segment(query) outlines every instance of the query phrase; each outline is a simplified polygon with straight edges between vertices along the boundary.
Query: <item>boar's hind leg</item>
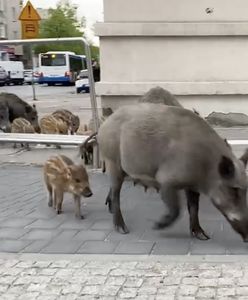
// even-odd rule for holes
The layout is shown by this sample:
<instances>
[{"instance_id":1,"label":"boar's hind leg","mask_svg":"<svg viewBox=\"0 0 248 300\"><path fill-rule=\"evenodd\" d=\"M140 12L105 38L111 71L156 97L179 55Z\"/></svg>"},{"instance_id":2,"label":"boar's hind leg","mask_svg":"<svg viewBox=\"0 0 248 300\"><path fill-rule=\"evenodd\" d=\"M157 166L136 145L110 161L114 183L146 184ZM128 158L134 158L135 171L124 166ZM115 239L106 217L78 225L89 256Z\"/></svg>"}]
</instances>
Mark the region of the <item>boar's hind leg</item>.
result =
<instances>
[{"instance_id":1,"label":"boar's hind leg","mask_svg":"<svg viewBox=\"0 0 248 300\"><path fill-rule=\"evenodd\" d=\"M204 231L201 227L199 221L198 215L199 205L199 200L200 194L196 192L190 190L186 190L187 204L190 217L190 229L192 236L193 236L200 240L207 240L210 238L209 237Z\"/></svg>"},{"instance_id":2,"label":"boar's hind leg","mask_svg":"<svg viewBox=\"0 0 248 300\"><path fill-rule=\"evenodd\" d=\"M160 221L155 223L154 228L155 229L162 229L169 226L173 224L176 219L178 218L180 210L179 201L178 191L173 187L169 187L165 186L167 187L162 187L161 192L161 197L166 206L166 207L168 211L160 220Z\"/></svg>"},{"instance_id":3,"label":"boar's hind leg","mask_svg":"<svg viewBox=\"0 0 248 300\"><path fill-rule=\"evenodd\" d=\"M125 224L120 208L120 192L125 175L124 172L113 164L110 164L110 168L109 169L110 173L111 185L111 198L113 213L113 221L115 228L117 231L125 234L129 232Z\"/></svg>"}]
</instances>

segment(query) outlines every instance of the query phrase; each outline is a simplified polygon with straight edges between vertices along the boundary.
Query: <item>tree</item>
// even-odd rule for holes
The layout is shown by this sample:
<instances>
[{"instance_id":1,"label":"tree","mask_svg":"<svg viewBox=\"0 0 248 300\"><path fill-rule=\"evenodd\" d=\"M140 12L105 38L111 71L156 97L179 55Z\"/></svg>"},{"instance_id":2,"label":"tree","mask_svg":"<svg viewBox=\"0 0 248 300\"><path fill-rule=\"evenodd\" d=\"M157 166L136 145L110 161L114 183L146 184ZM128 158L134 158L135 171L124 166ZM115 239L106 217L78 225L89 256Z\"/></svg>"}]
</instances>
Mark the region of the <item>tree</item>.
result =
<instances>
[{"instance_id":1,"label":"tree","mask_svg":"<svg viewBox=\"0 0 248 300\"><path fill-rule=\"evenodd\" d=\"M83 33L82 29L85 28L86 21L83 16L79 22L76 15L76 6L72 4L70 0L60 0L57 5L56 9L49 9L49 18L41 22L40 34L39 37L42 38L50 38L73 37L82 37ZM38 53L50 51L72 51L78 54L84 54L84 50L81 42L75 42L71 43L62 43L42 45L35 47L35 53ZM98 55L98 51L94 48L94 55Z\"/></svg>"}]
</instances>

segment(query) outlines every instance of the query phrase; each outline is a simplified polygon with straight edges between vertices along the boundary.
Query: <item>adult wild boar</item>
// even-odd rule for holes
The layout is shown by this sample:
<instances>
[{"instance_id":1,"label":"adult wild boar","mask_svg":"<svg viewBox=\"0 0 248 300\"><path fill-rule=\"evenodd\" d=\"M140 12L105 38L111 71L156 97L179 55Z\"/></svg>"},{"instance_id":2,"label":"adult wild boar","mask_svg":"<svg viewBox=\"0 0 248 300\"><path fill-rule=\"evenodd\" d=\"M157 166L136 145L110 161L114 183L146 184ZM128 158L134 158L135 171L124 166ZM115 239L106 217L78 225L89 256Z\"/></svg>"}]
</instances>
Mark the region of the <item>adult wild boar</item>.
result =
<instances>
[{"instance_id":1,"label":"adult wild boar","mask_svg":"<svg viewBox=\"0 0 248 300\"><path fill-rule=\"evenodd\" d=\"M124 106L115 111L102 125L99 130L98 139L101 153L110 174L111 185L107 200L111 208L112 204L114 226L119 231L128 232L120 208L120 192L122 184L126 175L142 183L146 186L151 186L160 189L161 197L167 209L166 213L154 227L160 229L167 227L174 223L180 214L179 190L185 190L189 209L191 232L200 240L205 234L199 223L198 214L199 193L206 194L229 222L235 231L241 235L244 241L248 241L248 210L246 199L247 178L245 171L245 166L247 162L247 154L240 160L236 158L226 143L201 117L189 110L177 107L167 106L161 104L139 103L138 105Z\"/></svg>"},{"instance_id":2,"label":"adult wild boar","mask_svg":"<svg viewBox=\"0 0 248 300\"><path fill-rule=\"evenodd\" d=\"M1 93L0 96L0 104L6 105L8 107L9 111L9 121L12 123L14 119L21 117L29 121L30 122L37 132L39 132L38 116L37 112L36 107L34 104L31 106L16 95L11 93Z\"/></svg>"},{"instance_id":3,"label":"adult wild boar","mask_svg":"<svg viewBox=\"0 0 248 300\"><path fill-rule=\"evenodd\" d=\"M157 104L159 103L170 106L174 106L183 107L178 101L174 95L169 92L169 91L158 86L153 88L152 88L142 96L139 100L139 102L148 103L152 103Z\"/></svg>"}]
</instances>

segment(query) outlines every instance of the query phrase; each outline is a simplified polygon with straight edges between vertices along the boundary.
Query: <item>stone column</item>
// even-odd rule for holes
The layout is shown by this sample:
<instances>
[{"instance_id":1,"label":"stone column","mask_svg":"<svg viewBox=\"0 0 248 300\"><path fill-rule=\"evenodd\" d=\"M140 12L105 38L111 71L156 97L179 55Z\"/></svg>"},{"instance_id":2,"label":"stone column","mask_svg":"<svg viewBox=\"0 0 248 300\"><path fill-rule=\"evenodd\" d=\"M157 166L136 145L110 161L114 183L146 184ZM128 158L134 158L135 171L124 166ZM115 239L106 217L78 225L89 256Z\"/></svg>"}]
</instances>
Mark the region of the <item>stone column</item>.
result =
<instances>
[{"instance_id":1,"label":"stone column","mask_svg":"<svg viewBox=\"0 0 248 300\"><path fill-rule=\"evenodd\" d=\"M178 100L187 108L196 108L204 117L213 111L248 113L247 97L248 87L248 0L242 0L108 0L104 0L104 22L96 24L95 29L100 41L101 82L97 84L97 94L101 96L103 106L110 106L114 109L121 105L134 102L150 88L158 85L167 89L177 96Z\"/></svg>"}]
</instances>

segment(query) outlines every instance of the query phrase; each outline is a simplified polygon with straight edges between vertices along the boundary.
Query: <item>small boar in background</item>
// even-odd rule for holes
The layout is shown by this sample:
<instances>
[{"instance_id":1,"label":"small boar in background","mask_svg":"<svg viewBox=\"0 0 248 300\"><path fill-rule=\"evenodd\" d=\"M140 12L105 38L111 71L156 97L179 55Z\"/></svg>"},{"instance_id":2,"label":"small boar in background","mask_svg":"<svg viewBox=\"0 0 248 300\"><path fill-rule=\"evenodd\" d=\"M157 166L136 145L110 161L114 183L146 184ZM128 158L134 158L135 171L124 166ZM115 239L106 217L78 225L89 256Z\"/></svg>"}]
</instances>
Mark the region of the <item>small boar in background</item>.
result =
<instances>
[{"instance_id":1,"label":"small boar in background","mask_svg":"<svg viewBox=\"0 0 248 300\"><path fill-rule=\"evenodd\" d=\"M11 93L0 93L0 104L5 105L8 107L9 113L9 120L11 123L15 120L13 119L20 118L18 117L24 118L30 122L34 128L36 132L40 132L39 124L38 119L38 115L35 104L32 105L32 106L20 98L16 95Z\"/></svg>"},{"instance_id":2,"label":"small boar in background","mask_svg":"<svg viewBox=\"0 0 248 300\"><path fill-rule=\"evenodd\" d=\"M33 127L29 121L23 118L16 118L11 125L11 133L35 133L34 127ZM26 149L30 150L28 142L27 144L26 142L25 147ZM16 142L14 145L14 148L16 148ZM23 147L24 146L21 142L21 146Z\"/></svg>"},{"instance_id":3,"label":"small boar in background","mask_svg":"<svg viewBox=\"0 0 248 300\"><path fill-rule=\"evenodd\" d=\"M75 115L68 110L64 109L59 109L61 110L57 110L51 114L57 118L62 120L63 122L67 123L69 130L72 135L76 133L78 131L80 124L80 120L78 116L76 115Z\"/></svg>"},{"instance_id":4,"label":"small boar in background","mask_svg":"<svg viewBox=\"0 0 248 300\"><path fill-rule=\"evenodd\" d=\"M52 115L46 115L40 119L40 129L42 134L62 134L67 135L68 133L69 128L67 124L67 123L56 117Z\"/></svg>"},{"instance_id":5,"label":"small boar in background","mask_svg":"<svg viewBox=\"0 0 248 300\"><path fill-rule=\"evenodd\" d=\"M48 207L54 206L53 207L59 215L62 211L62 206L64 193L67 192L73 194L75 205L75 214L77 218L83 219L83 216L81 214L81 196L86 197L92 196L92 192L90 188L88 176L86 169L83 165L78 165L74 164L72 160L67 157L62 155L52 157L45 162L44 169L44 180L49 194Z\"/></svg>"}]
</instances>

